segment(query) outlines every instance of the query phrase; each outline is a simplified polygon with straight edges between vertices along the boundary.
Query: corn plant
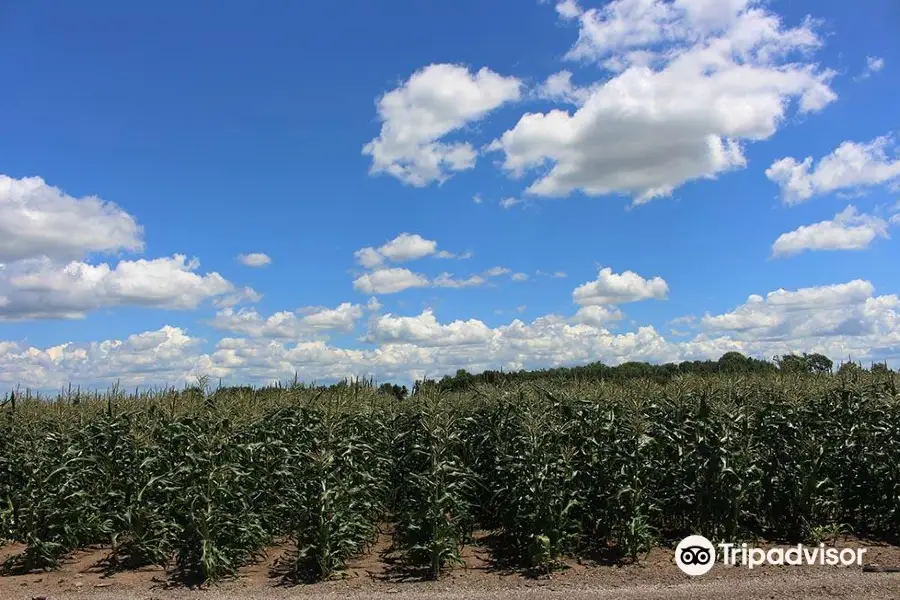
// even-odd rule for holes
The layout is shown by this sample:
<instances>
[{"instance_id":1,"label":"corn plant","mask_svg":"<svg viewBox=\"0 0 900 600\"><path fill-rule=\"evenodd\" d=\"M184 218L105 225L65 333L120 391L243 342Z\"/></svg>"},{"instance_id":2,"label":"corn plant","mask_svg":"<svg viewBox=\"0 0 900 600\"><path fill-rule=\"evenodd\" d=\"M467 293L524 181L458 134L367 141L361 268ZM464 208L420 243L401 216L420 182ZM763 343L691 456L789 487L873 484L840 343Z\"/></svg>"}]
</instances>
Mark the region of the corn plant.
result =
<instances>
[{"instance_id":1,"label":"corn plant","mask_svg":"<svg viewBox=\"0 0 900 600\"><path fill-rule=\"evenodd\" d=\"M439 403L440 398L425 398L414 412L408 412L398 421L399 429L394 443L397 469L395 474L397 523L395 541L410 564L427 566L428 578L437 579L445 566L462 563L461 551L464 544L470 541L473 525L470 506L467 501L474 477L472 471L460 459L460 450L463 445L460 417L454 410Z\"/></svg>"}]
</instances>

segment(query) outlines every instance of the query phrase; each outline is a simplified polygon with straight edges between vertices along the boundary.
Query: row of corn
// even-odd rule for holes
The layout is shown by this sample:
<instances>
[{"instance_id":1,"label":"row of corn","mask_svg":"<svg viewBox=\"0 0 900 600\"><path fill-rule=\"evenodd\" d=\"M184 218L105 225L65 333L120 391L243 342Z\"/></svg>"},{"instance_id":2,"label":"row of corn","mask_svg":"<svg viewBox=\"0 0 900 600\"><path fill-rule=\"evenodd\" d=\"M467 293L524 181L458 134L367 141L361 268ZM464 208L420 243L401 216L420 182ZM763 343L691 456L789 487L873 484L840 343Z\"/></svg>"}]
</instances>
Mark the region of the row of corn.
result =
<instances>
[{"instance_id":1,"label":"row of corn","mask_svg":"<svg viewBox=\"0 0 900 600\"><path fill-rule=\"evenodd\" d=\"M678 377L664 385L643 381L580 384L546 381L506 387L476 386L451 394L426 390L402 400L363 383L323 390L298 387L173 391L127 396L120 393L23 400L0 408L0 541L22 543L25 549L2 564L6 572L54 568L75 549L101 544L110 549L104 565L111 571L149 564L164 565L173 577L213 581L232 575L276 541L290 540L292 550L278 561L283 576L308 582L328 578L344 569L350 559L367 551L388 525L393 533L393 549L407 566L433 578L462 561L462 550L477 530L490 530L495 552L527 569L550 570L572 555L637 561L651 548L695 532L720 540L784 539L819 542L844 532L896 542L900 536L900 402L894 374L861 373L852 376Z\"/></svg>"}]
</instances>

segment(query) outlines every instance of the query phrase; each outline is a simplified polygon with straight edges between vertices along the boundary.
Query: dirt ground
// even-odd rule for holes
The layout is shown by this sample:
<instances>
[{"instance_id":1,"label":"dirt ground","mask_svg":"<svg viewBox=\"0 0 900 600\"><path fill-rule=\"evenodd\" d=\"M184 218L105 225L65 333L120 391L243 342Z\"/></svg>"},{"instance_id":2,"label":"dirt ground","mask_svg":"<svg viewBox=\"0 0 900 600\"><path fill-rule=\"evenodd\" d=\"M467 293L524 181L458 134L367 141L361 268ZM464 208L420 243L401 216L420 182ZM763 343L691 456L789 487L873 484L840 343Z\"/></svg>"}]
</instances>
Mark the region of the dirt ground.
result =
<instances>
[{"instance_id":1,"label":"dirt ground","mask_svg":"<svg viewBox=\"0 0 900 600\"><path fill-rule=\"evenodd\" d=\"M76 552L59 571L0 577L0 600L69 599L104 600L254 599L307 598L371 598L451 600L473 599L562 598L569 600L617 598L638 599L671 598L689 600L733 598L900 598L900 573L863 572L859 567L816 566L764 566L752 570L717 564L709 574L696 578L685 576L674 564L672 550L656 548L638 564L621 566L567 561L568 568L549 577L531 578L520 570L504 566L490 550L490 537L485 533L476 536L476 544L465 549L465 565L447 572L438 582L426 581L398 566L389 552L390 538L386 531L369 553L351 562L344 578L308 585L286 585L277 574L277 562L288 546L272 546L258 563L243 568L236 579L197 589L172 584L160 567L127 571L105 577L100 563L108 551L100 547ZM845 539L838 542L840 547L866 546L865 563L900 567L900 548ZM0 560L20 549L11 546L0 549Z\"/></svg>"}]
</instances>

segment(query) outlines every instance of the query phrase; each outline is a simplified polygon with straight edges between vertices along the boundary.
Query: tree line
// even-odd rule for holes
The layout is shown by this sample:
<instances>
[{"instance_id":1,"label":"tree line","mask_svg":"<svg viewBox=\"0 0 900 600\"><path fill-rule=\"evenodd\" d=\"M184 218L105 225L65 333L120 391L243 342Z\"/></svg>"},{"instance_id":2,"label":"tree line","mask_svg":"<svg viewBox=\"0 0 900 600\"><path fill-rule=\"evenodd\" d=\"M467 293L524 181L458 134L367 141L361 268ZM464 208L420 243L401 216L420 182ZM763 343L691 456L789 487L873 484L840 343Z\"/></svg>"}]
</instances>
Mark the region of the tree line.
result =
<instances>
[{"instance_id":1,"label":"tree line","mask_svg":"<svg viewBox=\"0 0 900 600\"><path fill-rule=\"evenodd\" d=\"M663 383L678 375L694 374L705 375L717 374L760 375L779 373L822 374L834 372L834 361L819 353L786 354L767 360L749 357L739 352L734 351L726 353L717 360L699 360L660 364L632 361L613 366L597 362L579 366L512 371L490 370L475 374L461 368L453 375L447 375L438 380L416 380L412 391L416 392L428 387L435 387L440 391L462 391L475 384L499 385L543 380L614 381L641 378ZM404 386L385 382L379 387L385 392L402 399L408 396L409 390ZM844 373L864 368L859 364L847 361L838 366L837 372ZM869 369L873 372L890 372L886 363L873 363Z\"/></svg>"}]
</instances>

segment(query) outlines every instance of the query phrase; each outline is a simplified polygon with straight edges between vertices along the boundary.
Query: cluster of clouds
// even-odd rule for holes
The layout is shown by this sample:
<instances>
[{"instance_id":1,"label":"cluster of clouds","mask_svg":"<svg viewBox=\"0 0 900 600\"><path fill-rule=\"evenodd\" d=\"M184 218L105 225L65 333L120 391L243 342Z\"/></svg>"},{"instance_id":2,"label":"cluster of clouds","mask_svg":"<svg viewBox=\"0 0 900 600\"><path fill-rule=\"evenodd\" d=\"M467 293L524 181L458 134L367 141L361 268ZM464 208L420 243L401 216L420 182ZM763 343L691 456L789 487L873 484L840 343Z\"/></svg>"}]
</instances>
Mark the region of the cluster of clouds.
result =
<instances>
[{"instance_id":1,"label":"cluster of clouds","mask_svg":"<svg viewBox=\"0 0 900 600\"><path fill-rule=\"evenodd\" d=\"M236 382L266 382L298 374L308 380L327 380L362 374L405 381L464 368L475 371L491 368L513 369L575 364L599 359L613 365L627 360L670 361L713 358L732 350L765 357L801 349L857 359L896 359L900 354L900 302L896 295L876 295L871 282L857 280L842 284L755 295L729 313L680 320L691 331L689 340L670 341L649 325L622 334L613 331L623 318L623 304L667 300L670 288L664 278L600 267L595 278L572 289L573 314L546 314L527 322L517 318L495 328L476 318L442 322L431 308L411 317L381 312L382 304L373 296L366 304L345 302L333 308L315 306L263 316L254 308L234 305L259 301L257 292L236 286L217 273L200 273L198 261L182 256L93 263L84 258L92 253L137 252L143 249L142 230L129 215L116 206L95 198L74 198L38 179L16 180L7 177L2 180L1 222L4 226L1 312L5 318L70 318L103 308L126 305L191 310L207 300L220 307L208 324L227 335L211 345L178 327L167 326L115 340L37 348L18 341L0 342L0 382L5 386L25 385L46 389L69 383L95 385L116 380L129 385L176 383L204 374ZM366 248L356 253L357 261L373 268L357 286L387 293L405 286L384 276L402 268L387 265L425 258L459 258L419 235L404 233L376 248ZM442 274L421 284L453 287L500 277L521 280L528 277L503 266L461 280ZM58 236L59 227L41 227L41 219L54 224L54 210L95 225L104 234L94 237L79 227L73 236ZM846 210L833 220L849 227L881 227L855 210ZM333 344L331 337L356 335L362 347L348 348ZM566 273L538 271L535 276L563 278Z\"/></svg>"},{"instance_id":2,"label":"cluster of clouds","mask_svg":"<svg viewBox=\"0 0 900 600\"><path fill-rule=\"evenodd\" d=\"M672 342L648 325L623 334L610 331L611 323L622 318L620 304L650 299L663 300L665 282L657 277L645 278L630 272L617 274L603 268L596 279L573 290L573 302L580 307L571 317L550 313L527 322L517 319L493 328L477 318L441 323L431 308L415 316L377 314L377 302L366 307L347 303L332 309L318 307L291 313L279 313L266 320L254 312L219 311L214 325L241 335L221 338L210 352L202 352L203 342L179 328L167 327L117 340L86 344L66 344L40 349L12 342L0 342L0 383L50 387L72 382L120 381L130 385L183 381L203 374L238 382L264 382L290 378L296 373L307 380L327 380L365 373L400 382L452 372L461 367L474 371L490 368L518 369L577 364L598 360L614 365L631 359L659 362L716 358L729 350L766 358L802 349L838 358L896 361L900 354L900 299L895 295L876 295L873 284L864 280L792 290L777 289L763 296L751 295L745 303L726 313L678 320L692 331L690 340ZM367 311L371 313L361 340L375 347L347 348L332 345L318 333L330 331L350 332Z\"/></svg>"},{"instance_id":3,"label":"cluster of clouds","mask_svg":"<svg viewBox=\"0 0 900 600\"><path fill-rule=\"evenodd\" d=\"M761 0L612 0L597 8L583 8L577 0L561 0L554 5L561 23L577 28L577 39L563 58L574 65L600 66L601 77L578 84L569 68L551 74L530 90L520 78L501 75L484 67L475 73L462 65L436 64L425 66L377 102L382 132L363 148L372 158L372 173L388 173L416 187L444 181L454 173L474 167L479 154L500 153L502 170L515 180L537 174L524 190L524 196L561 197L577 192L590 196L625 195L638 205L672 194L675 189L694 180L713 179L729 171L746 167L745 145L771 138L791 116L817 113L838 99L831 82L838 73L815 62L816 52L825 44L817 21L810 17L790 27ZM845 141L818 162L785 157L773 162L764 174L780 188L784 204L788 207L831 192L857 193L874 186L896 186L900 175L900 159L890 151L894 137L885 135L867 142ZM802 226L777 238L771 254L780 258L806 250L860 249L885 233L877 219L862 223L865 215ZM468 142L444 141L495 110L536 97L560 106L522 115L514 126L479 148ZM865 79L885 69L884 58L867 55L864 71L855 79ZM400 271L389 274L392 281L405 280L418 287L429 283ZM527 202L522 196L508 196L497 202L504 210Z\"/></svg>"},{"instance_id":4,"label":"cluster of clouds","mask_svg":"<svg viewBox=\"0 0 900 600\"><path fill-rule=\"evenodd\" d=\"M559 197L578 191L591 196L623 194L640 204L668 194L688 181L714 177L746 165L743 145L770 138L786 120L789 109L801 114L818 112L838 98L830 84L836 73L814 63L814 53L824 44L811 19L790 28L757 0L612 0L600 8L583 9L576 1L565 0L556 4L560 20L577 28L577 40L564 57L568 62L599 66L604 74L595 81L576 84L569 69L550 74L536 89L525 94L523 81L482 68L474 73L461 65L431 64L379 99L378 114L382 122L381 134L364 146L364 153L373 156L372 171L389 173L402 181L420 186L445 180L454 172L472 168L479 153L501 153L502 169L516 180L532 172L538 175L524 190L527 195ZM478 149L469 142L446 142L444 138L505 105L533 96L563 103L561 108L523 114L513 127Z\"/></svg>"},{"instance_id":5,"label":"cluster of clouds","mask_svg":"<svg viewBox=\"0 0 900 600\"><path fill-rule=\"evenodd\" d=\"M366 311L378 311L382 305L372 297L366 306L345 302L334 308L320 307L307 307L294 311L279 311L268 317L263 317L253 307L247 307L236 310L230 306L218 311L210 323L215 328L255 338L295 340L326 336L331 332L352 332Z\"/></svg>"},{"instance_id":6,"label":"cluster of clouds","mask_svg":"<svg viewBox=\"0 0 900 600\"><path fill-rule=\"evenodd\" d=\"M256 301L261 297L256 291L236 285L215 272L201 273L198 259L178 254L169 257L121 259L114 262L91 260L93 256L143 252L143 229L133 217L116 205L94 196L76 198L49 184L39 177L15 178L0 174L0 321L42 318L83 318L89 311L127 305L177 310L192 310L207 300L224 306Z\"/></svg>"},{"instance_id":7,"label":"cluster of clouds","mask_svg":"<svg viewBox=\"0 0 900 600\"><path fill-rule=\"evenodd\" d=\"M435 241L410 232L355 252L354 291L370 296L367 302L343 302L334 307L312 306L265 315L253 306L262 296L213 272L203 272L198 259L184 255L144 257L144 231L135 218L117 205L94 196L74 197L36 177L17 179L0 174L0 320L81 318L93 311L126 306L189 311L207 304L217 309L207 325L227 336L210 342L171 325L115 340L37 348L19 341L0 341L0 389L18 384L46 389L69 383L95 384L120 380L124 385L178 383L203 374L233 382L266 382L298 375L307 380L327 380L362 374L403 381L465 369L521 369L602 361L611 365L631 360L658 362L715 358L730 350L764 358L795 351L820 352L837 359L900 361L900 299L894 294L877 294L872 282L861 280L753 295L729 312L676 318L678 341L666 338L651 325L617 333L627 304L666 301L671 289L663 276L599 266L596 278L571 288L572 311L492 326L477 318L443 322L431 307L415 315L384 313L377 297L416 288L466 288L491 285L501 277L513 282L567 277L562 271L528 273L501 266L457 276L446 270L430 276L406 265L421 260L465 260L473 254L445 250ZM385 174L415 187L438 185L489 156L507 178L522 182L522 191L497 200L504 210L529 203L531 198L621 195L637 206L668 195L689 182L714 179L747 166L746 146L770 139L793 117L817 114L838 99L832 85L837 73L815 61L824 37L811 17L790 27L761 0L612 0L597 8L585 8L579 0L555 1L556 18L575 35L564 55L565 67L533 83L510 74L446 63L425 65L376 100L379 134L362 147L372 174ZM900 158L891 133L866 141L843 141L824 157L779 157L764 172L786 209L825 195L859 196L873 189L900 190ZM861 211L852 203L830 218L783 233L772 243L771 256L778 259L810 251L861 250L888 237L900 220L900 203ZM552 107L512 117L507 128L479 141L465 141L490 114L525 104ZM267 253L253 252L236 256L246 267L263 268L273 264ZM869 56L859 81L885 69L884 59ZM345 348L334 339L352 336L360 343Z\"/></svg>"},{"instance_id":8,"label":"cluster of clouds","mask_svg":"<svg viewBox=\"0 0 900 600\"><path fill-rule=\"evenodd\" d=\"M505 267L493 267L479 274L472 274L466 277L454 277L453 273L444 271L432 278L404 267L390 265L430 257L442 259L469 259L473 254L469 251L459 254L439 249L436 241L426 239L418 234L412 234L404 232L377 248L369 246L356 251L354 255L358 264L369 270L357 276L353 282L353 288L362 293L380 295L398 293L408 289L429 287L440 288L462 288L486 285L490 279L508 274L513 281L528 281L529 275L522 272L513 272Z\"/></svg>"},{"instance_id":9,"label":"cluster of clouds","mask_svg":"<svg viewBox=\"0 0 900 600\"><path fill-rule=\"evenodd\" d=\"M812 156L799 161L792 157L780 158L765 171L767 178L779 186L783 204L790 207L803 203L815 197L833 193L860 196L873 187L882 187L892 191L900 191L900 155L894 150L895 142L892 136L880 136L868 142L845 141L834 150L814 163ZM888 227L900 223L900 204L887 209L892 215L861 214L852 203L831 219L808 225L803 225L778 237L772 247L772 257L790 256L805 251L828 250L864 250L877 238L889 238Z\"/></svg>"}]
</instances>

